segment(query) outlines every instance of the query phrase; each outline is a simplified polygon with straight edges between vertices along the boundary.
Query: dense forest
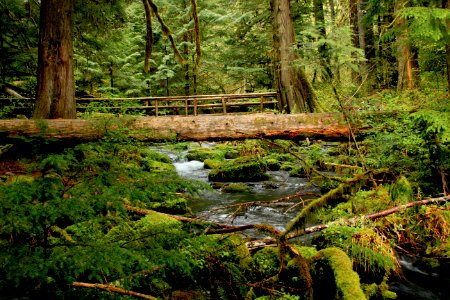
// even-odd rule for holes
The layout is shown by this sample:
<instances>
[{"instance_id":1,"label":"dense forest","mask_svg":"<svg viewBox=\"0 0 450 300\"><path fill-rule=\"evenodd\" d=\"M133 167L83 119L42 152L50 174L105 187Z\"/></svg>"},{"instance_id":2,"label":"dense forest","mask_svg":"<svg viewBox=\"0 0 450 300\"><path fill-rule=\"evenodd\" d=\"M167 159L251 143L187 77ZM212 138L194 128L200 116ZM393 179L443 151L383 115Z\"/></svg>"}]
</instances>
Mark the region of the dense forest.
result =
<instances>
[{"instance_id":1,"label":"dense forest","mask_svg":"<svg viewBox=\"0 0 450 300\"><path fill-rule=\"evenodd\" d=\"M0 0L0 249L0 299L297 299L449 299L450 239L450 0L297 0L208 0ZM201 116L183 117L148 117L143 109L111 109L113 98L128 98L121 103L135 105L135 97L247 94L274 91L277 104L261 112L248 108L229 115L224 128L248 121L242 113L255 114L253 125L285 134L252 135L257 139L243 139L246 135L235 130L213 142L199 132L217 131L219 126L195 123ZM304 125L311 131L294 135L297 129L275 120L296 120L296 114L327 129L320 137L306 120ZM77 120L86 124L75 138L52 134L59 126L74 127ZM165 122L189 131L190 139L168 134L161 138ZM150 120L160 125L152 130L135 132L140 120ZM32 135L19 128L30 121L39 132ZM202 109L213 121L221 111ZM103 98L107 100L80 104L78 99ZM180 114L178 110L160 109L159 114ZM335 133L344 127L345 137ZM328 125L323 116L334 119Z\"/></svg>"}]
</instances>

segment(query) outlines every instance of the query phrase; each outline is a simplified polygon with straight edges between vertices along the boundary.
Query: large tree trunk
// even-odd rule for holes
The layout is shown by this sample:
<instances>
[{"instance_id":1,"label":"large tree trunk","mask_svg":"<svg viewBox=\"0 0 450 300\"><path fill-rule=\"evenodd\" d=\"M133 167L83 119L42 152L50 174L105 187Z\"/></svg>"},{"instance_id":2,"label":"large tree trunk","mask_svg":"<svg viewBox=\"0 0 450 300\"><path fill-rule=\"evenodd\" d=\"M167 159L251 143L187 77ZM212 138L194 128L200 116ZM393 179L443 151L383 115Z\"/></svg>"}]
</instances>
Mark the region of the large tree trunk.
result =
<instances>
[{"instance_id":1,"label":"large tree trunk","mask_svg":"<svg viewBox=\"0 0 450 300\"><path fill-rule=\"evenodd\" d=\"M90 120L81 119L65 120L61 119L55 120L46 120L45 125L38 121L21 119L13 120L0 120L0 139L18 136L44 136L49 138L72 139L91 140L101 138L104 134L120 129L120 134L127 134L131 137L146 141L176 141L233 140L253 138L279 138L288 139L303 138L348 139L349 127L344 121L342 114L336 113L317 113L315 114L297 114L283 115L265 114L209 116L209 115L189 116L142 117L133 119L119 118L112 120L108 119Z\"/></svg>"},{"instance_id":2,"label":"large tree trunk","mask_svg":"<svg viewBox=\"0 0 450 300\"><path fill-rule=\"evenodd\" d=\"M274 60L275 74L279 96L280 108L290 113L296 113L316 110L316 101L314 93L310 84L307 80L302 68L295 68L292 63L298 58L293 49L295 42L294 28L291 13L289 0L271 0L271 4L273 27L273 34L275 55Z\"/></svg>"},{"instance_id":3,"label":"large tree trunk","mask_svg":"<svg viewBox=\"0 0 450 300\"><path fill-rule=\"evenodd\" d=\"M38 72L36 106L34 112L34 118L75 118L76 114L74 90L72 28L73 0L42 0L41 3L40 37L38 59Z\"/></svg>"}]
</instances>

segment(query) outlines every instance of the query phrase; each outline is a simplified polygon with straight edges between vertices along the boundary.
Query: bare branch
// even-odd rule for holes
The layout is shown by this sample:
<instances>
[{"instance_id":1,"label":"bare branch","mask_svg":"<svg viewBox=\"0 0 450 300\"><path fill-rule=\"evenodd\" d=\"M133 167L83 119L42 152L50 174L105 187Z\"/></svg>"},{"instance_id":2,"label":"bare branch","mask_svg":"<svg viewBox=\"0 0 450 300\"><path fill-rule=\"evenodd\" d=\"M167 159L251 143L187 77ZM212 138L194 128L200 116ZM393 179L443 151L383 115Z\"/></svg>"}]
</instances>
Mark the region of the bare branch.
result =
<instances>
[{"instance_id":1,"label":"bare branch","mask_svg":"<svg viewBox=\"0 0 450 300\"><path fill-rule=\"evenodd\" d=\"M75 282L71 285L77 287L89 288L94 289L99 289L114 293L131 296L137 298L153 300L157 300L157 298L152 296L139 293L112 286L113 285L101 284L96 284L80 282Z\"/></svg>"}]
</instances>

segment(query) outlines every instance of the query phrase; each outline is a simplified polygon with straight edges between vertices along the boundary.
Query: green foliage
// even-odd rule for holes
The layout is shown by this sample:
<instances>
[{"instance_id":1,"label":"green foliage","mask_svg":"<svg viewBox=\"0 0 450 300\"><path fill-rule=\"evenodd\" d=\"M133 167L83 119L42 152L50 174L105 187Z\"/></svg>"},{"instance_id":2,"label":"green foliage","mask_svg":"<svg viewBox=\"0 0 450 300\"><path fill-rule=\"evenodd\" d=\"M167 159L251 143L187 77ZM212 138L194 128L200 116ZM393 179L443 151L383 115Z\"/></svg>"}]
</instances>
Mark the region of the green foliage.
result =
<instances>
[{"instance_id":1,"label":"green foliage","mask_svg":"<svg viewBox=\"0 0 450 300\"><path fill-rule=\"evenodd\" d=\"M161 266L165 266L177 274L190 273L192 261L186 255L175 250L189 235L177 221L157 213L141 219L136 219L125 211L124 204L170 212L187 212L186 200L179 196L179 192L194 192L205 185L179 179L172 168L148 168L150 162L163 165L170 161L168 157L141 147L100 142L83 144L56 154L41 154L32 172L39 175L27 180L18 180L0 184L1 203L0 208L0 262L2 266L0 286L3 296L20 297L46 295L53 298L69 284L74 281L112 282L119 279L126 288L147 287L147 292L160 292L153 283L153 279L145 276L146 270L157 268L158 277L171 282L171 277L162 272ZM84 291L78 291L81 298Z\"/></svg>"},{"instance_id":2,"label":"green foliage","mask_svg":"<svg viewBox=\"0 0 450 300\"><path fill-rule=\"evenodd\" d=\"M279 271L280 265L278 250L277 248L264 248L260 250L253 255L253 259L250 263L249 268L253 278L257 281L266 279L276 275Z\"/></svg>"}]
</instances>

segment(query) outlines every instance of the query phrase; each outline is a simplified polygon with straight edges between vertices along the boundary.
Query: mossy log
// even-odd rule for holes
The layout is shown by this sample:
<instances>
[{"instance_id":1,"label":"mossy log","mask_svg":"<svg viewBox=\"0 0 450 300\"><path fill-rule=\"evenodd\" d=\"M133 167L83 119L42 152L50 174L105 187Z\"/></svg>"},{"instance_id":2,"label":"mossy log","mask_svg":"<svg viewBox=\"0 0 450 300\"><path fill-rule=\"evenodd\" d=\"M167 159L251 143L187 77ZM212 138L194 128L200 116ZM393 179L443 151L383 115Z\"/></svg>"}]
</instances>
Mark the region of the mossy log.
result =
<instances>
[{"instance_id":1,"label":"mossy log","mask_svg":"<svg viewBox=\"0 0 450 300\"><path fill-rule=\"evenodd\" d=\"M289 139L302 138L339 139L347 138L349 133L348 127L343 120L342 114L336 113L292 114L287 115L263 113L244 115L222 115L178 116L121 118L117 117L98 119L72 119L32 120L24 119L0 120L0 135L1 139L22 136L36 136L60 139L75 139L94 140L102 137L106 134L115 132L144 141L195 141L218 140L232 140L256 138L266 138Z\"/></svg>"}]
</instances>

